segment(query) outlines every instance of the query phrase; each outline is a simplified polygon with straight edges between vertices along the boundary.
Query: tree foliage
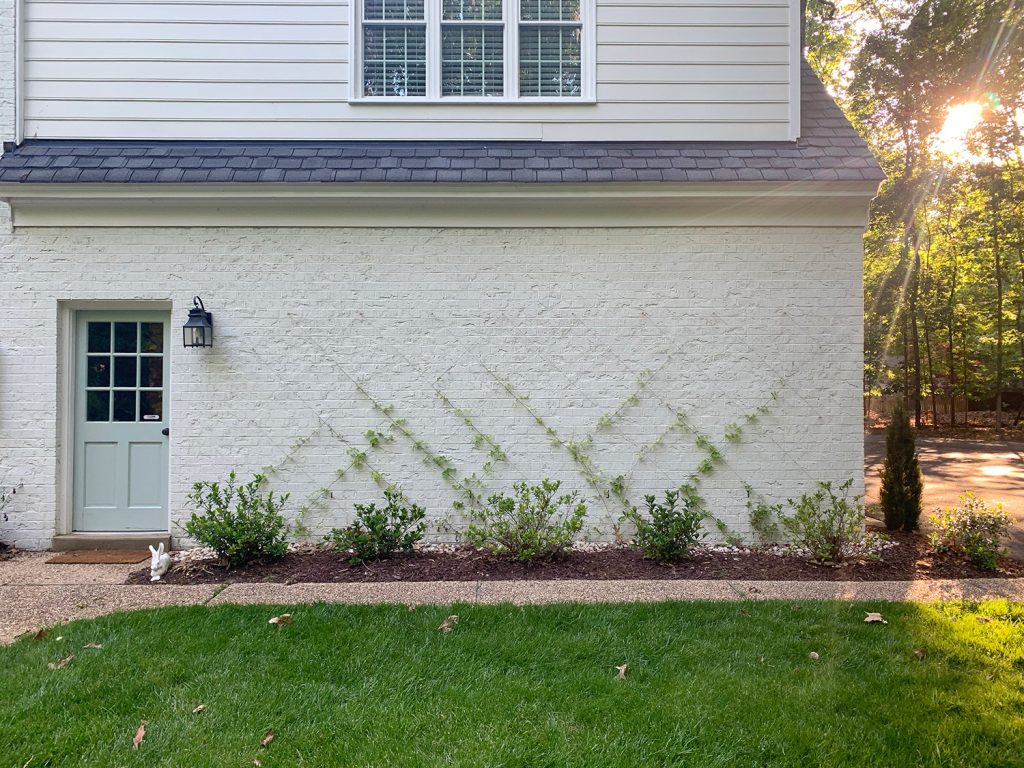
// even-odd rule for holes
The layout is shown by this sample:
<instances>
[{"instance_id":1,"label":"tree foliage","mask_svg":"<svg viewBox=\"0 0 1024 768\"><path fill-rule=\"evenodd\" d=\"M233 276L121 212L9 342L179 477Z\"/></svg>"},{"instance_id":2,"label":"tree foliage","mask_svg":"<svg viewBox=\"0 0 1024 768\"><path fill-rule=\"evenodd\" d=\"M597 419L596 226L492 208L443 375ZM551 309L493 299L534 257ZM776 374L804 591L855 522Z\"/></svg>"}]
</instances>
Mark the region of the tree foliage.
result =
<instances>
[{"instance_id":1,"label":"tree foliage","mask_svg":"<svg viewBox=\"0 0 1024 768\"><path fill-rule=\"evenodd\" d=\"M809 0L807 26L808 58L875 151L888 175L872 208L871 225L865 240L865 391L870 395L902 393L919 427L928 412L953 412L953 398L990 401L1000 420L1020 420L1020 409L1005 414L1004 399L1024 389L1024 162L1020 126L1024 117L1024 11L1018 0L911 0L828 2ZM950 138L951 112L976 116L977 124L964 123L963 137Z\"/></svg>"},{"instance_id":2,"label":"tree foliage","mask_svg":"<svg viewBox=\"0 0 1024 768\"><path fill-rule=\"evenodd\" d=\"M881 473L880 501L886 525L889 530L913 531L917 529L921 510L921 500L923 487L918 459L916 453L914 434L911 429L908 415L900 406L893 415L886 437L886 455Z\"/></svg>"}]
</instances>

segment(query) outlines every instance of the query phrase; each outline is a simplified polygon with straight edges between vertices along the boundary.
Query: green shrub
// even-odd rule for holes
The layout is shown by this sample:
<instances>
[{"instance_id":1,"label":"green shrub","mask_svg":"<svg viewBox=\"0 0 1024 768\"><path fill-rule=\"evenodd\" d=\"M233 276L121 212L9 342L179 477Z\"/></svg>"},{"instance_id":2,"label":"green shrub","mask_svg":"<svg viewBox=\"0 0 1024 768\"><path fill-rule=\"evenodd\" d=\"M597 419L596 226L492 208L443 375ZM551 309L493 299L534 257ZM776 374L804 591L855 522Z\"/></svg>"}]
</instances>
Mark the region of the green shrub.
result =
<instances>
[{"instance_id":1,"label":"green shrub","mask_svg":"<svg viewBox=\"0 0 1024 768\"><path fill-rule=\"evenodd\" d=\"M961 555L980 568L995 571L1002 553L1001 540L1009 531L1012 521L1011 516L997 503L993 508L970 492L960 496L961 506L938 511L929 518L935 529L930 535L930 543L936 551Z\"/></svg>"},{"instance_id":2,"label":"green shrub","mask_svg":"<svg viewBox=\"0 0 1024 768\"><path fill-rule=\"evenodd\" d=\"M790 515L780 514L781 526L788 536L791 545L806 551L814 559L829 562L838 562L851 557L864 556L868 540L864 528L864 508L860 497L849 498L848 492L854 480L850 479L842 483L834 490L831 482L819 482L816 491L804 494L798 500L788 499L788 505L794 512Z\"/></svg>"},{"instance_id":3,"label":"green shrub","mask_svg":"<svg viewBox=\"0 0 1024 768\"><path fill-rule=\"evenodd\" d=\"M769 545L778 543L781 539L780 520L782 516L783 504L770 504L748 484L744 484L747 498L746 505L751 529L755 536L757 545Z\"/></svg>"},{"instance_id":4,"label":"green shrub","mask_svg":"<svg viewBox=\"0 0 1024 768\"><path fill-rule=\"evenodd\" d=\"M655 495L646 495L647 515L642 515L635 507L622 517L636 527L633 545L643 551L646 556L659 562L677 562L689 558L692 548L707 534L701 529L707 514L701 506L701 500L692 489L683 488L679 490L666 490L664 502L657 502ZM678 504L682 494L682 504Z\"/></svg>"},{"instance_id":5,"label":"green shrub","mask_svg":"<svg viewBox=\"0 0 1024 768\"><path fill-rule=\"evenodd\" d=\"M466 540L472 545L495 553L508 554L518 561L527 562L554 558L572 546L582 528L587 509L576 491L556 497L561 483L546 479L537 485L520 482L515 483L513 496L498 494L491 495L485 508L468 511L470 521L465 534Z\"/></svg>"},{"instance_id":6,"label":"green shrub","mask_svg":"<svg viewBox=\"0 0 1024 768\"><path fill-rule=\"evenodd\" d=\"M287 551L287 525L280 511L290 495L262 494L260 490L266 480L264 475L256 474L251 482L239 485L236 481L236 474L231 471L227 483L196 482L186 500L195 511L184 527L189 536L210 547L232 567L243 566L253 562L266 562L280 559Z\"/></svg>"},{"instance_id":7,"label":"green shrub","mask_svg":"<svg viewBox=\"0 0 1024 768\"><path fill-rule=\"evenodd\" d=\"M886 435L886 456L881 473L880 502L887 529L892 530L901 529L908 532L917 530L921 509L921 500L923 488L920 468L915 449L915 440L908 415L900 403L895 410Z\"/></svg>"},{"instance_id":8,"label":"green shrub","mask_svg":"<svg viewBox=\"0 0 1024 768\"><path fill-rule=\"evenodd\" d=\"M386 503L381 509L375 503L355 505L355 520L348 526L341 529L334 529L324 538L338 550L352 553L349 562L354 565L387 558L397 551L408 552L421 540L426 529L425 510L421 507L407 502L400 490L389 488L384 492Z\"/></svg>"}]
</instances>

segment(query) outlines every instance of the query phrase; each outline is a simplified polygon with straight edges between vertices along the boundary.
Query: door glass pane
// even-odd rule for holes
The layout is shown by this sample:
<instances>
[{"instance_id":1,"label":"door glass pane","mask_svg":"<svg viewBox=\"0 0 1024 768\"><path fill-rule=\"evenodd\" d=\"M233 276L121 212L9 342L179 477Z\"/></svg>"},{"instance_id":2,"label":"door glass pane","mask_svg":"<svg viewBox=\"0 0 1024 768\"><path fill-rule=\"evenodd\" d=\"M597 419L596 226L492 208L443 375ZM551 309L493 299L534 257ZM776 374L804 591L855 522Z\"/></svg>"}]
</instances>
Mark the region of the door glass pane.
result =
<instances>
[{"instance_id":1,"label":"door glass pane","mask_svg":"<svg viewBox=\"0 0 1024 768\"><path fill-rule=\"evenodd\" d=\"M147 353L163 353L163 323L155 322L143 322L141 325L141 352Z\"/></svg>"},{"instance_id":2,"label":"door glass pane","mask_svg":"<svg viewBox=\"0 0 1024 768\"><path fill-rule=\"evenodd\" d=\"M110 384L110 358L106 356L88 356L87 387L108 387Z\"/></svg>"},{"instance_id":3,"label":"door glass pane","mask_svg":"<svg viewBox=\"0 0 1024 768\"><path fill-rule=\"evenodd\" d=\"M114 387L136 387L137 358L133 357L114 357Z\"/></svg>"},{"instance_id":4,"label":"door glass pane","mask_svg":"<svg viewBox=\"0 0 1024 768\"><path fill-rule=\"evenodd\" d=\"M113 405L113 420L116 422L131 422L136 421L136 391L115 391Z\"/></svg>"},{"instance_id":5,"label":"door glass pane","mask_svg":"<svg viewBox=\"0 0 1024 768\"><path fill-rule=\"evenodd\" d=\"M140 387L162 387L163 379L163 357L156 357L144 356L140 358Z\"/></svg>"},{"instance_id":6,"label":"door glass pane","mask_svg":"<svg viewBox=\"0 0 1024 768\"><path fill-rule=\"evenodd\" d=\"M114 325L114 351L124 353L137 351L137 323L133 322L116 322Z\"/></svg>"},{"instance_id":7,"label":"door glass pane","mask_svg":"<svg viewBox=\"0 0 1024 768\"><path fill-rule=\"evenodd\" d=\"M140 393L140 420L145 421L161 421L163 417L162 406L162 391L144 391Z\"/></svg>"},{"instance_id":8,"label":"door glass pane","mask_svg":"<svg viewBox=\"0 0 1024 768\"><path fill-rule=\"evenodd\" d=\"M87 331L88 339L88 352L106 353L110 352L110 323L106 322L89 322Z\"/></svg>"},{"instance_id":9,"label":"door glass pane","mask_svg":"<svg viewBox=\"0 0 1024 768\"><path fill-rule=\"evenodd\" d=\"M88 422L104 422L109 421L109 413L110 391L91 391L87 393L87 413L86 417Z\"/></svg>"}]
</instances>

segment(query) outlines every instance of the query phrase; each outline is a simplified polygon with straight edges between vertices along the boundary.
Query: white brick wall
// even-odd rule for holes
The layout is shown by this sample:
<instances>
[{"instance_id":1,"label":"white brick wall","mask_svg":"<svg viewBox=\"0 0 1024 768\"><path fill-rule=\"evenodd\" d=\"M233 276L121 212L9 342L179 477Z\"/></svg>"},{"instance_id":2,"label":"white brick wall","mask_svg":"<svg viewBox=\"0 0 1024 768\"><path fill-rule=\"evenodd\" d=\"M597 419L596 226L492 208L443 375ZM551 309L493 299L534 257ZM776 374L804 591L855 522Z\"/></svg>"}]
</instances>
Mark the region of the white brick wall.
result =
<instances>
[{"instance_id":1,"label":"white brick wall","mask_svg":"<svg viewBox=\"0 0 1024 768\"><path fill-rule=\"evenodd\" d=\"M76 299L173 299L171 508L179 521L189 483L280 463L297 439L313 435L274 475L273 486L292 492L291 512L326 485L334 495L305 520L315 536L350 519L352 504L380 496L368 470L334 474L349 463L348 447L366 447L365 432L388 424L354 385L360 381L426 444L450 457L460 478L481 468L488 456L471 443L472 433L439 402L436 387L506 451L509 461L486 478L489 489L506 488L513 479L551 476L588 493L593 523L606 536L622 508L614 501L595 499L571 459L493 379L487 369L509 379L564 440L595 436L589 453L606 478L627 474L630 498L679 484L701 459L692 436L673 432L641 462L637 456L674 420L670 408L680 408L726 452L726 463L702 485L710 510L736 528L746 528L743 481L775 499L798 494L820 479L863 479L861 404L861 231L855 228L515 229L34 229L0 236L0 483L25 482L0 536L23 547L47 547L58 517L58 302ZM369 450L369 463L437 518L450 515L457 495L402 437L382 450ZM183 350L177 341L193 293L201 295L215 316L216 342L211 350ZM780 397L738 447L723 440L724 426L765 402L776 387ZM644 368L654 372L647 387L608 429L595 429L601 414L613 412L631 395Z\"/></svg>"}]
</instances>

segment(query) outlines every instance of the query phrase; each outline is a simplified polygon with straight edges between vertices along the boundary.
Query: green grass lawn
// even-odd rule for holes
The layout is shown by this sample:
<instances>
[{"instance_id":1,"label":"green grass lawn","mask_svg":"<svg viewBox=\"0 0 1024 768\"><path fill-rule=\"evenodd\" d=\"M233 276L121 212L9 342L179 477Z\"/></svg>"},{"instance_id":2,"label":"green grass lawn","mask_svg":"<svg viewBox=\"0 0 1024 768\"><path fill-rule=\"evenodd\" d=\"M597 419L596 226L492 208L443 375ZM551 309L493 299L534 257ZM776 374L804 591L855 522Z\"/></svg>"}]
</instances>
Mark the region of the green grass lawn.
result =
<instances>
[{"instance_id":1,"label":"green grass lawn","mask_svg":"<svg viewBox=\"0 0 1024 768\"><path fill-rule=\"evenodd\" d=\"M264 766L872 766L1024 766L1024 606L997 601L982 604L676 603L643 605L418 607L293 606L294 624L277 629L266 622L283 607L173 608L117 615L58 627L44 640L23 639L0 650L0 768L94 766ZM445 635L436 629L449 612L461 616L455 631ZM864 624L864 611L882 610L888 625ZM132 739L141 720L148 722L142 747L133 752ZM64 669L48 670L47 664L73 653L76 657ZM265 749L259 743L270 728L275 738ZM615 667L628 662L625 680L618 680ZM928 649L923 661L913 651Z\"/></svg>"}]
</instances>

